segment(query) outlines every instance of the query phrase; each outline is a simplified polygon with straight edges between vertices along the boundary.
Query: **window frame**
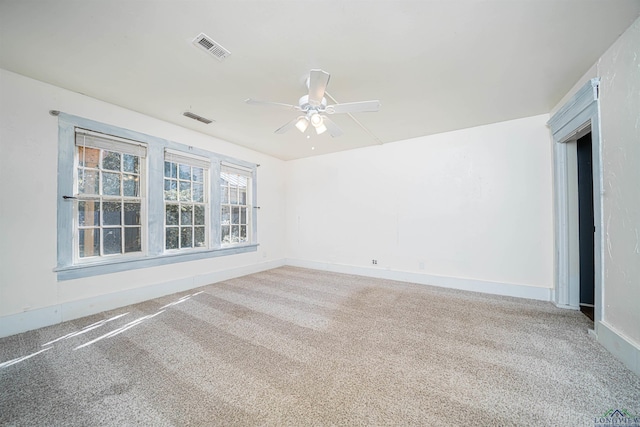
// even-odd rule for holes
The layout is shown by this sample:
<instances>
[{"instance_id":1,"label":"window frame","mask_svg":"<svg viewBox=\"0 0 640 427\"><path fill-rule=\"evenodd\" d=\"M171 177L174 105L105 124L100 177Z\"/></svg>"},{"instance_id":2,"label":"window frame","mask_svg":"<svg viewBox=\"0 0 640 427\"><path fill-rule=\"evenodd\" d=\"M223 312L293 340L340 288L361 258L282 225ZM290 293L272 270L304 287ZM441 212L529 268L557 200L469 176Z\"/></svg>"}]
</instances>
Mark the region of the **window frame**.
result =
<instances>
[{"instance_id":1,"label":"window frame","mask_svg":"<svg viewBox=\"0 0 640 427\"><path fill-rule=\"evenodd\" d=\"M73 208L74 214L73 241L74 265L102 263L110 259L141 258L146 252L147 229L146 218L146 159L147 146L137 141L126 140L76 127L74 132L76 136L74 155L74 169ZM140 226L141 250L133 252L124 252L117 254L102 254L92 257L81 257L79 251L79 230L88 228L75 223L79 217L79 203L93 200L98 201L102 207L104 201L111 202L117 200L124 204L133 200L138 200L140 204ZM102 163L102 151L117 152L123 154L137 153L133 154L140 158L139 171L136 175L139 177L139 197L126 196L122 194L118 196L103 194L104 179L100 178L98 194L85 193L80 195L78 188L78 176L80 169L79 158L76 154L79 147L100 150L100 163L97 168L87 168L97 170L102 178L104 171L109 173L110 169L104 169ZM77 140L79 134L94 139L109 140L117 145L109 147L100 141L80 145ZM100 253L105 242L102 233L103 228L113 228L103 223L104 210L100 208L100 218L97 228L100 232ZM124 143L133 146L142 146L142 149L132 149L120 148ZM125 229L129 227L123 221L117 228ZM124 235L122 237L121 246L125 245ZM117 172L122 175L126 172L121 170ZM85 165L81 168L87 169Z\"/></svg>"},{"instance_id":2,"label":"window frame","mask_svg":"<svg viewBox=\"0 0 640 427\"><path fill-rule=\"evenodd\" d=\"M201 157L187 155L186 153L165 149L163 175L163 204L165 216L164 217L164 251L168 253L183 253L189 251L196 251L205 250L211 247L210 229L211 209L210 171L211 167L209 160ZM192 244L194 239L196 225L195 222L195 207L199 205L204 207L204 246L197 246L183 247L181 242L183 225L181 208L184 204L192 206L191 224L189 226L192 230ZM193 184L198 182L192 179L193 168L199 168L203 169L203 201L201 202L190 200L181 200L180 193L180 184L183 182L190 182L190 193L193 194ZM167 205L178 205L178 224L174 226L166 223L167 216ZM177 228L178 232L178 248L167 248L167 227L172 228ZM177 194L176 200L169 200L165 198L166 194L166 184L167 180L176 182L176 188ZM176 178L166 176L166 162L176 164ZM191 168L189 180L180 178L180 165Z\"/></svg>"},{"instance_id":3,"label":"window frame","mask_svg":"<svg viewBox=\"0 0 640 427\"><path fill-rule=\"evenodd\" d=\"M254 238L254 227L253 220L255 216L255 206L253 198L253 176L252 171L247 169L240 165L228 162L221 162L220 169L219 180L223 179L221 174L226 173L244 177L248 180L246 191L245 204L237 203L233 203L229 193L229 200L223 204L224 198L221 193L220 202L220 211L221 225L220 230L221 236L220 240L221 246L226 248L235 247L251 244ZM235 206L241 210L243 206L246 208L246 219L244 223L241 221L242 215L238 216L239 220L237 225L240 227L244 224L246 228L247 241L234 243L224 243L224 238L222 229L226 224L221 223L223 215L222 210L223 206L229 206L229 217L233 218L232 210ZM230 228L230 235L235 224L231 221L228 225ZM226 186L230 189L230 185Z\"/></svg>"},{"instance_id":4,"label":"window frame","mask_svg":"<svg viewBox=\"0 0 640 427\"><path fill-rule=\"evenodd\" d=\"M257 165L249 162L157 137L57 111L50 112L58 118L58 180L57 203L57 263L54 269L58 281L69 280L142 268L148 268L173 263L177 263L257 251L257 219L254 211L252 217L253 234L249 243L222 248L220 240L220 202L219 185L212 185L219 180L221 163L229 163L241 166L251 171L252 195L252 206L256 206L257 188ZM147 156L144 180L147 184L144 209L146 215L142 220L147 224L143 237L147 251L134 257L126 254L95 261L78 263L74 257L74 223L77 213L75 207L74 185L76 177L75 158L75 128L80 128L118 138L136 141L147 145ZM209 159L210 163L208 182L209 211L207 215L208 248L190 251L164 251L164 199L163 194L164 154L166 149L204 158Z\"/></svg>"}]
</instances>

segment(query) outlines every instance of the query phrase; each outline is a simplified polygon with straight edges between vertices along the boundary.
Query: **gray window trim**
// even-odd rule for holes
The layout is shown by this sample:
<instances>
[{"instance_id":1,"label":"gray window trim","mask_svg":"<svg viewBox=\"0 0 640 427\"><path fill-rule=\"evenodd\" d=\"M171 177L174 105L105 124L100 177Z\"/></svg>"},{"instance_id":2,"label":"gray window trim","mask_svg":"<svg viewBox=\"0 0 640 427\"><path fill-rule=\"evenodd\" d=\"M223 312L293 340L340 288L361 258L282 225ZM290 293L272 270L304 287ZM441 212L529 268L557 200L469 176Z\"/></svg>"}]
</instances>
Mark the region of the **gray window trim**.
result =
<instances>
[{"instance_id":1,"label":"gray window trim","mask_svg":"<svg viewBox=\"0 0 640 427\"><path fill-rule=\"evenodd\" d=\"M257 221L254 214L252 240L250 244L221 248L220 243L220 207L219 186L220 166L222 162L238 165L251 171L252 175L252 204L256 207L257 189L257 165L223 155L145 134L94 121L89 119L58 112L58 189L57 212L57 266L54 270L59 281L176 263L257 251ZM65 199L64 196L73 196L74 181L75 129L77 127L117 137L141 142L148 145L146 181L148 185L146 195L147 229L145 234L147 238L147 252L136 258L116 258L97 262L93 264L73 264L73 199ZM201 249L186 253L164 253L164 214L163 185L164 157L165 149L174 150L209 159L210 241L210 248L205 250Z\"/></svg>"}]
</instances>

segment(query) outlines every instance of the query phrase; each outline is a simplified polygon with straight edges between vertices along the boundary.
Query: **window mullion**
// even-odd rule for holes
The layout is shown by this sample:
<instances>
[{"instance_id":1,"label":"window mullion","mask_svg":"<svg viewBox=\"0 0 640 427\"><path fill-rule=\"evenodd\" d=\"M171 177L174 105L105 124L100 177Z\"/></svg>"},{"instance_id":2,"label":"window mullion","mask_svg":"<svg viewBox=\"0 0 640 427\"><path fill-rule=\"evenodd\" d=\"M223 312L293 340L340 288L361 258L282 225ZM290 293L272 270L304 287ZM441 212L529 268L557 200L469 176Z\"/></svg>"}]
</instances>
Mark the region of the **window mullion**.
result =
<instances>
[{"instance_id":1,"label":"window mullion","mask_svg":"<svg viewBox=\"0 0 640 427\"><path fill-rule=\"evenodd\" d=\"M182 203L180 200L178 203L178 225L177 229L178 233L178 244L177 249L182 249ZM178 187L180 184L180 180L178 180Z\"/></svg>"},{"instance_id":2,"label":"window mullion","mask_svg":"<svg viewBox=\"0 0 640 427\"><path fill-rule=\"evenodd\" d=\"M120 250L121 255L126 253L125 248L125 209L124 200L121 196L120 203L120 224L121 246ZM121 194L123 194L122 182L122 173L121 176Z\"/></svg>"},{"instance_id":3,"label":"window mullion","mask_svg":"<svg viewBox=\"0 0 640 427\"><path fill-rule=\"evenodd\" d=\"M96 231L97 232L100 244L99 247L99 255L100 257L104 256L104 240L103 231L104 217L103 200L101 196L100 199L100 203L99 201L100 209L100 217L98 223L98 227Z\"/></svg>"}]
</instances>

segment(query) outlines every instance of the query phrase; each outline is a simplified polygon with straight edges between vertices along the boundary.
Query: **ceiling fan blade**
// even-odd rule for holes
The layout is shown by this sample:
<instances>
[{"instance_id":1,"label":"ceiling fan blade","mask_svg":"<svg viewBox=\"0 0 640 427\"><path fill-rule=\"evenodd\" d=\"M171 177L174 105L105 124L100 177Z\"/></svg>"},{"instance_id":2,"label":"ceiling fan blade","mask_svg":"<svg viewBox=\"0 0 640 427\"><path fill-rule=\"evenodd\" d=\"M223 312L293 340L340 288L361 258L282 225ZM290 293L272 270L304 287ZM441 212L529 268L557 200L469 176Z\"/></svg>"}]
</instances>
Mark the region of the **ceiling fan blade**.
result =
<instances>
[{"instance_id":1,"label":"ceiling fan blade","mask_svg":"<svg viewBox=\"0 0 640 427\"><path fill-rule=\"evenodd\" d=\"M268 101L263 101L257 100L250 98L249 98L245 100L246 103L252 105L256 105L276 107L288 110L300 110L300 107L295 105L281 103Z\"/></svg>"},{"instance_id":2,"label":"ceiling fan blade","mask_svg":"<svg viewBox=\"0 0 640 427\"><path fill-rule=\"evenodd\" d=\"M298 118L296 118L279 128L274 132L277 134L281 134L285 133L290 130L294 128L298 120Z\"/></svg>"},{"instance_id":3,"label":"ceiling fan blade","mask_svg":"<svg viewBox=\"0 0 640 427\"><path fill-rule=\"evenodd\" d=\"M326 127L331 137L337 137L343 134L343 131L332 121L326 116L322 116L323 118L323 123Z\"/></svg>"},{"instance_id":4,"label":"ceiling fan blade","mask_svg":"<svg viewBox=\"0 0 640 427\"><path fill-rule=\"evenodd\" d=\"M330 76L330 74L322 70L318 69L310 70L309 85L309 92L308 101L311 106L317 106L321 105Z\"/></svg>"},{"instance_id":5,"label":"ceiling fan blade","mask_svg":"<svg viewBox=\"0 0 640 427\"><path fill-rule=\"evenodd\" d=\"M346 103L335 104L327 106L325 111L329 114L344 113L367 112L375 112L379 110L381 103L377 100L372 100L370 101L366 101Z\"/></svg>"}]
</instances>

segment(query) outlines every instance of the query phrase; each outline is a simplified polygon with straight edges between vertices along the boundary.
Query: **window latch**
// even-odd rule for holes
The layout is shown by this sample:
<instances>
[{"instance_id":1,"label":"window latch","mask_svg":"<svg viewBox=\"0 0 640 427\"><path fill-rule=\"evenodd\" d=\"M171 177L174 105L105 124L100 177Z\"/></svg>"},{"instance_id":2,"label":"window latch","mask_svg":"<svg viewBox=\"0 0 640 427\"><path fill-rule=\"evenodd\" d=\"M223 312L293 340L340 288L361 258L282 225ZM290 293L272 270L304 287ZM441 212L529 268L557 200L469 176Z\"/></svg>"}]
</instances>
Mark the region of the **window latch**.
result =
<instances>
[{"instance_id":1,"label":"window latch","mask_svg":"<svg viewBox=\"0 0 640 427\"><path fill-rule=\"evenodd\" d=\"M74 196L69 196L65 195L61 197L65 200L75 200L78 198Z\"/></svg>"}]
</instances>

